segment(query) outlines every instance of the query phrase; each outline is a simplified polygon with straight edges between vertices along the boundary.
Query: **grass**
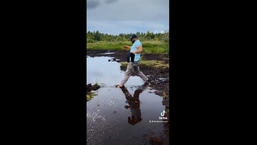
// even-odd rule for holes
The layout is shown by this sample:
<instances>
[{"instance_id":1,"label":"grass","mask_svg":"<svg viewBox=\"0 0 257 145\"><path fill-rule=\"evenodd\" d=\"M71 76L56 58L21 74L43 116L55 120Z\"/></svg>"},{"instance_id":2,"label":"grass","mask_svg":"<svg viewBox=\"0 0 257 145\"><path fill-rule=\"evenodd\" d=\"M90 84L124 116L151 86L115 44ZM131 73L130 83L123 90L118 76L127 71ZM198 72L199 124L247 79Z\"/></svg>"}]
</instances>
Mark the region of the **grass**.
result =
<instances>
[{"instance_id":1,"label":"grass","mask_svg":"<svg viewBox=\"0 0 257 145\"><path fill-rule=\"evenodd\" d=\"M86 97L87 101L88 101L95 97L96 95L97 97L97 93L94 91L92 91L96 89L94 89L89 92L87 92ZM92 86L96 86L94 85L99 86L99 82L97 80L96 83Z\"/></svg>"},{"instance_id":2,"label":"grass","mask_svg":"<svg viewBox=\"0 0 257 145\"><path fill-rule=\"evenodd\" d=\"M103 41L99 41L97 42L91 43L87 43L86 46L87 46L87 50L121 50L123 45L130 45L129 43L119 42L109 42Z\"/></svg>"},{"instance_id":3,"label":"grass","mask_svg":"<svg viewBox=\"0 0 257 145\"><path fill-rule=\"evenodd\" d=\"M89 92L90 93L87 93L86 97L88 102L90 100L93 98L97 95L95 92Z\"/></svg>"},{"instance_id":4,"label":"grass","mask_svg":"<svg viewBox=\"0 0 257 145\"><path fill-rule=\"evenodd\" d=\"M131 45L131 43L126 41L113 42L101 41L97 41L99 42L89 43L86 44L87 50L107 50L112 51L123 50L123 45ZM168 54L169 52L169 44L168 42L158 41L152 40L154 41L141 41L143 46L143 52L147 54L152 54L150 53L157 54Z\"/></svg>"},{"instance_id":5,"label":"grass","mask_svg":"<svg viewBox=\"0 0 257 145\"><path fill-rule=\"evenodd\" d=\"M169 52L169 44L168 42L158 41L142 41L142 43L144 50L143 48L144 53L149 54L153 53L154 54L168 54Z\"/></svg>"}]
</instances>

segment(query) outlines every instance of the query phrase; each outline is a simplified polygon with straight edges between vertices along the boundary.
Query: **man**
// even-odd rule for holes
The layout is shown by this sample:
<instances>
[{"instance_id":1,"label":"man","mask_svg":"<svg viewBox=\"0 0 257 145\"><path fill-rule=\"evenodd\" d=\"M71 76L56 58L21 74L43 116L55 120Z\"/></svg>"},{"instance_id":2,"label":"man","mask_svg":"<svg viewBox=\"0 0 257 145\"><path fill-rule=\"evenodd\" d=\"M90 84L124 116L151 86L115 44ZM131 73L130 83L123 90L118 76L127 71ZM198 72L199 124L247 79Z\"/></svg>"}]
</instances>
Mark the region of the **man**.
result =
<instances>
[{"instance_id":1,"label":"man","mask_svg":"<svg viewBox=\"0 0 257 145\"><path fill-rule=\"evenodd\" d=\"M123 87L125 83L126 83L130 76L138 76L146 82L148 82L148 79L143 72L140 71L139 67L140 59L140 55L143 50L142 44L135 34L133 34L130 39L133 45L131 47L129 46L123 46L123 48L130 49L130 54L131 58L127 60L128 62L127 68L125 73L125 77L124 78L119 85L116 85L117 88L119 88Z\"/></svg>"},{"instance_id":2,"label":"man","mask_svg":"<svg viewBox=\"0 0 257 145\"><path fill-rule=\"evenodd\" d=\"M140 102L139 95L148 87L148 83L144 83L144 84L138 87L135 91L133 96L130 94L126 87L121 87L121 89L125 96L127 101L125 101L129 104L123 107L127 108L126 109L130 108L131 114L130 118L129 116L128 119L128 123L132 125L134 125L140 122L141 120L142 122L141 113L140 106Z\"/></svg>"}]
</instances>

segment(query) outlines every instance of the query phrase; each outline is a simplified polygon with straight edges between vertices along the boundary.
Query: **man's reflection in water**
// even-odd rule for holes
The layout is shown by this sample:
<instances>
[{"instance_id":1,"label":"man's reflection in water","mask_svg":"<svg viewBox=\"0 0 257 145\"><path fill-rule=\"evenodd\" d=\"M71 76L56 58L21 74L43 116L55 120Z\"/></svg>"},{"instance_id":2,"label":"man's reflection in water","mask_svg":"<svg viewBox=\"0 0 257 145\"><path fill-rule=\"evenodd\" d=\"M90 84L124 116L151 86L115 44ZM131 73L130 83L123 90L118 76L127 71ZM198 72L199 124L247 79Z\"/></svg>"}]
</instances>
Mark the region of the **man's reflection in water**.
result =
<instances>
[{"instance_id":1,"label":"man's reflection in water","mask_svg":"<svg viewBox=\"0 0 257 145\"><path fill-rule=\"evenodd\" d=\"M132 125L134 125L138 123L142 120L141 116L140 103L139 97L140 93L141 93L147 88L149 84L147 83L142 84L144 85L139 86L139 88L135 90L133 97L129 92L125 86L121 87L121 89L125 96L127 100L128 105L125 105L126 110L127 109L129 108L131 112L131 117L128 117L128 123Z\"/></svg>"}]
</instances>

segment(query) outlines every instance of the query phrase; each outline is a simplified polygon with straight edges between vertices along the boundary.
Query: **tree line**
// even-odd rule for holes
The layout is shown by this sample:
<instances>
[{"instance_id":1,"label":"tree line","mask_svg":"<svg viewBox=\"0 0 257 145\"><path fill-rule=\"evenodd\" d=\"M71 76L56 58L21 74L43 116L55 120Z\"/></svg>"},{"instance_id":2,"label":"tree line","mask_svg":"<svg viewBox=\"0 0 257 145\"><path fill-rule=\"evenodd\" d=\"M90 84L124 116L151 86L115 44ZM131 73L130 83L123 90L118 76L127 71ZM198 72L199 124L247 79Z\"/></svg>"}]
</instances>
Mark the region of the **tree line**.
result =
<instances>
[{"instance_id":1,"label":"tree line","mask_svg":"<svg viewBox=\"0 0 257 145\"><path fill-rule=\"evenodd\" d=\"M87 38L87 42L90 43L100 41L116 42L117 41L129 41L130 36L131 38L132 33L129 34L121 33L118 35L105 34L98 31L92 31L94 32L88 31L86 36ZM134 33L138 36L141 41L149 40L160 41L169 42L169 32L159 33L155 33L148 31L146 33L140 32Z\"/></svg>"}]
</instances>

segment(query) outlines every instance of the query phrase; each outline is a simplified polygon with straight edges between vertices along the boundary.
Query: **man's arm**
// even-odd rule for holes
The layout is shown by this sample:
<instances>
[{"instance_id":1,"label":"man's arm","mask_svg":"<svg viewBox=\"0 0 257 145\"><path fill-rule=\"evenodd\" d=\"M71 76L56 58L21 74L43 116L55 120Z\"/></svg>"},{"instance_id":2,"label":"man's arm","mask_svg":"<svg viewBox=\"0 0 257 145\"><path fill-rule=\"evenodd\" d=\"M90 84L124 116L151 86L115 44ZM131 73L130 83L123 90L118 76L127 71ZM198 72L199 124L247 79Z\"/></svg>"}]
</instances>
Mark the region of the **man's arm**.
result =
<instances>
[{"instance_id":1,"label":"man's arm","mask_svg":"<svg viewBox=\"0 0 257 145\"><path fill-rule=\"evenodd\" d=\"M142 46L138 46L136 51L132 52L133 53L135 54L140 53L143 51L143 47Z\"/></svg>"},{"instance_id":2,"label":"man's arm","mask_svg":"<svg viewBox=\"0 0 257 145\"><path fill-rule=\"evenodd\" d=\"M123 48L130 49L132 47L130 46L124 45Z\"/></svg>"}]
</instances>

